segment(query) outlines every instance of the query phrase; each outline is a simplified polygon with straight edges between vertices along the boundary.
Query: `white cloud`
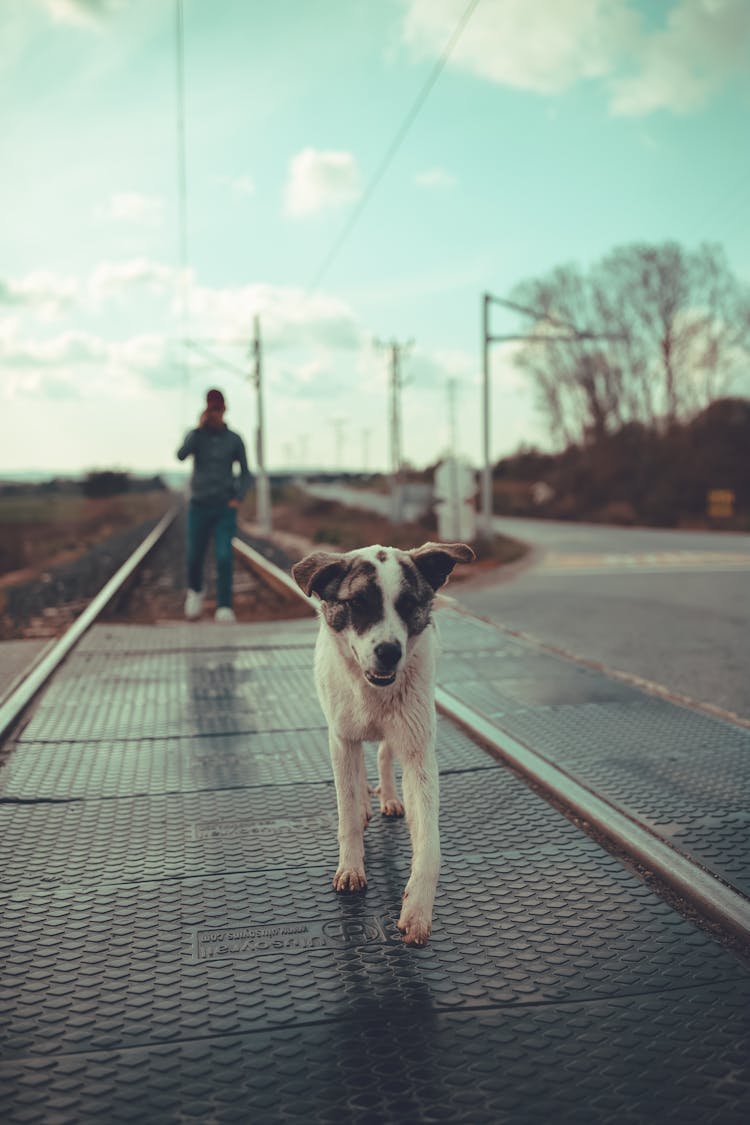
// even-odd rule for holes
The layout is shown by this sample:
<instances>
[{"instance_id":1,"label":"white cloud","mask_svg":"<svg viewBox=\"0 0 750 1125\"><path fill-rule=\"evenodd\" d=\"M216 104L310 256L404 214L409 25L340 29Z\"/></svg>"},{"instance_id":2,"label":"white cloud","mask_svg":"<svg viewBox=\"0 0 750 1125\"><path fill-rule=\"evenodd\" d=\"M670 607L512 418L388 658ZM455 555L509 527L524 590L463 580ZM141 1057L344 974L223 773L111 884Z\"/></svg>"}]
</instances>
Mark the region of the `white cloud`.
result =
<instances>
[{"instance_id":1,"label":"white cloud","mask_svg":"<svg viewBox=\"0 0 750 1125\"><path fill-rule=\"evenodd\" d=\"M301 218L323 210L348 204L359 198L361 191L361 179L356 159L350 152L322 151L307 147L291 159L285 194L285 212L295 218Z\"/></svg>"},{"instance_id":2,"label":"white cloud","mask_svg":"<svg viewBox=\"0 0 750 1125\"><path fill-rule=\"evenodd\" d=\"M485 0L476 10L452 51L450 63L497 84L548 95L564 92L580 81L596 79L605 82L613 115L645 115L659 109L684 113L702 106L717 89L735 76L747 73L747 60L750 49L750 4L745 0L671 0L663 27L648 26L634 0L533 0ZM464 0L407 0L402 35L404 42L420 56L440 56L465 7Z\"/></svg>"},{"instance_id":3,"label":"white cloud","mask_svg":"<svg viewBox=\"0 0 750 1125\"><path fill-rule=\"evenodd\" d=\"M428 189L437 189L454 187L457 182L456 177L441 167L430 168L415 175L415 183L420 187Z\"/></svg>"},{"instance_id":4,"label":"white cloud","mask_svg":"<svg viewBox=\"0 0 750 1125\"><path fill-rule=\"evenodd\" d=\"M135 192L123 192L113 195L106 206L100 210L100 215L104 218L116 222L122 222L142 226L160 226L163 220L164 203L161 199Z\"/></svg>"},{"instance_id":5,"label":"white cloud","mask_svg":"<svg viewBox=\"0 0 750 1125\"><path fill-rule=\"evenodd\" d=\"M251 341L254 315L260 316L264 346L277 349L292 349L316 346L339 350L358 347L362 338L362 329L353 311L343 300L317 293L310 295L299 289L259 283L241 287L217 289L194 285L190 293L190 313L195 335L228 341Z\"/></svg>"},{"instance_id":6,"label":"white cloud","mask_svg":"<svg viewBox=\"0 0 750 1125\"><path fill-rule=\"evenodd\" d=\"M55 22L84 27L94 27L99 25L104 18L122 6L122 0L41 0L42 5Z\"/></svg>"},{"instance_id":7,"label":"white cloud","mask_svg":"<svg viewBox=\"0 0 750 1125\"><path fill-rule=\"evenodd\" d=\"M145 258L140 258L125 261L100 263L91 273L86 284L86 292L90 301L97 307L109 300L122 297L144 289L152 294L164 296L175 292L179 274L175 269Z\"/></svg>"},{"instance_id":8,"label":"white cloud","mask_svg":"<svg viewBox=\"0 0 750 1125\"><path fill-rule=\"evenodd\" d=\"M619 115L640 116L662 109L684 113L701 107L716 90L733 74L747 73L750 50L750 4L745 0L683 0L672 7L667 16L666 25L646 38L633 62L637 65L633 74L612 79L612 111Z\"/></svg>"},{"instance_id":9,"label":"white cloud","mask_svg":"<svg viewBox=\"0 0 750 1125\"><path fill-rule=\"evenodd\" d=\"M479 4L451 53L451 63L496 83L543 93L554 93L565 89L578 79L602 76L610 71L615 52L633 38L638 18L625 4L604 0L524 0L489 0ZM409 0L403 30L404 41L419 53L433 55L441 54L466 7L465 0Z\"/></svg>"},{"instance_id":10,"label":"white cloud","mask_svg":"<svg viewBox=\"0 0 750 1125\"><path fill-rule=\"evenodd\" d=\"M115 401L140 394L145 386L162 386L174 381L173 365L169 359L165 339L158 335L142 335L114 341L81 330L68 330L48 339L30 338L22 334L16 323L0 331L0 361L4 374L3 383L5 398L14 398L18 393L71 398L84 397L91 393L104 393Z\"/></svg>"},{"instance_id":11,"label":"white cloud","mask_svg":"<svg viewBox=\"0 0 750 1125\"><path fill-rule=\"evenodd\" d=\"M54 319L73 304L77 296L78 286L75 279L68 277L58 277L49 271L37 270L18 280L4 281L0 278L0 305L15 305L27 308L43 319Z\"/></svg>"},{"instance_id":12,"label":"white cloud","mask_svg":"<svg viewBox=\"0 0 750 1125\"><path fill-rule=\"evenodd\" d=\"M252 177L248 175L243 175L235 177L223 176L217 178L217 182L228 189L234 196L241 197L249 197L255 193L255 183Z\"/></svg>"}]
</instances>

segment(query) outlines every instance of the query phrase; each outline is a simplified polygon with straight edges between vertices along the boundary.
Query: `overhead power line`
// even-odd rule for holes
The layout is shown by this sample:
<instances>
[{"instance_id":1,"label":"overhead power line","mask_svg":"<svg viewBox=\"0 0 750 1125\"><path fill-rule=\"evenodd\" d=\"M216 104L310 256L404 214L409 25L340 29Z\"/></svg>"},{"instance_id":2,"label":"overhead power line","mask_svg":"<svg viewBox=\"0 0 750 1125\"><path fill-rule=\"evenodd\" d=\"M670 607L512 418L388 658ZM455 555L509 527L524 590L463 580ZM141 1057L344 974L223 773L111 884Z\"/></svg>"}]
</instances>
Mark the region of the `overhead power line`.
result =
<instances>
[{"instance_id":1,"label":"overhead power line","mask_svg":"<svg viewBox=\"0 0 750 1125\"><path fill-rule=\"evenodd\" d=\"M189 383L189 366L186 348L188 313L188 284L187 181L185 86L184 61L184 23L183 0L175 0L176 128L177 189L178 197L178 261L179 265L178 288L178 302L180 329L182 340L181 358L182 376L182 413L184 422L187 415L187 402Z\"/></svg>"},{"instance_id":2,"label":"overhead power line","mask_svg":"<svg viewBox=\"0 0 750 1125\"><path fill-rule=\"evenodd\" d=\"M392 160L438 79L459 39L481 0L470 0L463 14L456 25L437 63L436 63L414 102L408 111L365 189L362 196L315 274L308 288L308 293L315 290L337 256L365 209Z\"/></svg>"}]
</instances>

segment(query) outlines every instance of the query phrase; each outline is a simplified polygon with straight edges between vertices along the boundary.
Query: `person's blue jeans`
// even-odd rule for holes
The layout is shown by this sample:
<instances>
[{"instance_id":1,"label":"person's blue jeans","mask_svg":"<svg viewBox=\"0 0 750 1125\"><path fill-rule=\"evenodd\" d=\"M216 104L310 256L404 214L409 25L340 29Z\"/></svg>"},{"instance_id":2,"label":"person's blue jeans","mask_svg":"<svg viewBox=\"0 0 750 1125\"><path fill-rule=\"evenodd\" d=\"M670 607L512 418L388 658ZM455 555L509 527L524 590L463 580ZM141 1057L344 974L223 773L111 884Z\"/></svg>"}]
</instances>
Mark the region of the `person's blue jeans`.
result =
<instances>
[{"instance_id":1,"label":"person's blue jeans","mask_svg":"<svg viewBox=\"0 0 750 1125\"><path fill-rule=\"evenodd\" d=\"M205 504L190 502L188 510L187 535L187 564L189 588L197 592L203 590L203 570L206 551L213 536L217 576L217 607L232 607L233 556L231 543L236 531L236 509L225 504Z\"/></svg>"}]
</instances>

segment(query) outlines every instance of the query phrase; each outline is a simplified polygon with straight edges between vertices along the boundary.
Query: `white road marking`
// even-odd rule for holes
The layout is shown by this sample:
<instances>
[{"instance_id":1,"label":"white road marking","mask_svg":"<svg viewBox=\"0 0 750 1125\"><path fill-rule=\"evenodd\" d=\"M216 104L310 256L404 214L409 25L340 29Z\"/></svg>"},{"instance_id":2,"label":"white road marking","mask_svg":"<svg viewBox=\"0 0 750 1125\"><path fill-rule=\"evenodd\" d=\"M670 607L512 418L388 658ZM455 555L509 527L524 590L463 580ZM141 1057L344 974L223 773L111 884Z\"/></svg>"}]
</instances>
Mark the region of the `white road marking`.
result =
<instances>
[{"instance_id":1,"label":"white road marking","mask_svg":"<svg viewBox=\"0 0 750 1125\"><path fill-rule=\"evenodd\" d=\"M735 552L701 551L663 551L659 552L624 553L573 553L549 552L536 569L537 574L554 574L587 575L607 573L656 573L668 571L727 572L750 570L750 554Z\"/></svg>"}]
</instances>

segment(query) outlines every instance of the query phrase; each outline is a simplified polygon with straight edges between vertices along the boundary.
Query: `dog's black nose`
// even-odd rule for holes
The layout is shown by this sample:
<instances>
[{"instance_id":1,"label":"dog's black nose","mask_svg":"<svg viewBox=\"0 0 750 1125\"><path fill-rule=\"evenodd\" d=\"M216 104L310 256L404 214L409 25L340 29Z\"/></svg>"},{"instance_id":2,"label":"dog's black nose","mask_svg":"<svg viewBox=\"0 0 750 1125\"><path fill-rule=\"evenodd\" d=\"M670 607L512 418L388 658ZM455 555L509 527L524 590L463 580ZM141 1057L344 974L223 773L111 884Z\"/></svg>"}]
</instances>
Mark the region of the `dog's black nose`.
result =
<instances>
[{"instance_id":1,"label":"dog's black nose","mask_svg":"<svg viewBox=\"0 0 750 1125\"><path fill-rule=\"evenodd\" d=\"M402 646L397 640L396 642L382 642L375 647L374 651L379 663L383 668L392 669L396 666L402 655Z\"/></svg>"}]
</instances>

